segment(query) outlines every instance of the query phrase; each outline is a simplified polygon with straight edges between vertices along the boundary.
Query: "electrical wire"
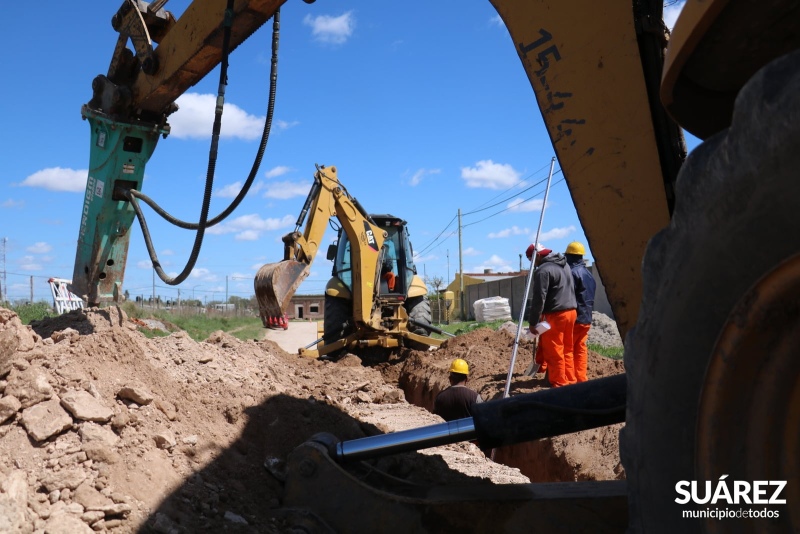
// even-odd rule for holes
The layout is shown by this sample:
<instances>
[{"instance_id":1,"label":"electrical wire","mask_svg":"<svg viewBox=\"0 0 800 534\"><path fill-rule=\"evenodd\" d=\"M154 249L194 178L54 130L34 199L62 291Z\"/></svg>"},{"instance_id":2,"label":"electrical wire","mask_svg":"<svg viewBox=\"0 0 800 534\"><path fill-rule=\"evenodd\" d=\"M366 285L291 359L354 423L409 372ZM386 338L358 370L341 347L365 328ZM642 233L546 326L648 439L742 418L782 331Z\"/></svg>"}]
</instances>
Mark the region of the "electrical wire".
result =
<instances>
[{"instance_id":1,"label":"electrical wire","mask_svg":"<svg viewBox=\"0 0 800 534\"><path fill-rule=\"evenodd\" d=\"M509 206L502 210L496 212L484 218L477 221L472 222L468 224L463 224L462 229L485 221L495 216L505 212L511 210L519 204L515 204L514 206ZM521 203L524 203L534 199L543 193L543 191L539 191L534 195L522 200ZM551 184L556 185L566 180L563 178Z\"/></svg>"},{"instance_id":2,"label":"electrical wire","mask_svg":"<svg viewBox=\"0 0 800 534\"><path fill-rule=\"evenodd\" d=\"M443 239L439 239L450 226L457 217L457 214L434 239L429 242L416 254L420 256L427 252L436 248L458 232L454 230ZM462 213L462 217L475 214L486 210L513 199L539 185L547 181L545 178L507 198L494 204ZM462 229L485 221L495 216L513 209L517 204L513 206L509 206L477 221L466 224L462 224ZM534 199L544 192L540 191L535 194L522 200L520 204ZM562 178L551 185L556 185L566 180ZM562 172L560 169L553 174L558 174ZM537 171L530 176L539 172Z\"/></svg>"}]
</instances>

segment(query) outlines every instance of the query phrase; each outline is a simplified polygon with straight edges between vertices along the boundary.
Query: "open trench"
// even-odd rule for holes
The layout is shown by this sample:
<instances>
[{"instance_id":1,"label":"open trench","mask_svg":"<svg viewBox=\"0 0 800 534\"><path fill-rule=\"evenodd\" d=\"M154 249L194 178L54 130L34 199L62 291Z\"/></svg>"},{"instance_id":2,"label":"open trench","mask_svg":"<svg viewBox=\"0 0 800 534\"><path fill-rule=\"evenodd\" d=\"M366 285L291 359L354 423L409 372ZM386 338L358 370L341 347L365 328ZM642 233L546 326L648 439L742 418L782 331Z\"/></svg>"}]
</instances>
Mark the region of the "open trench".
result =
<instances>
[{"instance_id":1,"label":"open trench","mask_svg":"<svg viewBox=\"0 0 800 534\"><path fill-rule=\"evenodd\" d=\"M611 480L624 478L624 471L619 463L618 444L618 434L621 424L603 428L497 448L494 453L494 461L518 469L533 482L554 482L592 480ZM449 385L447 369L448 357L429 357L414 355L393 364L379 366L386 381L402 389L408 402L432 412L436 395ZM501 373L494 373L491 380L473 386L487 400L502 397L503 384L499 377Z\"/></svg>"}]
</instances>

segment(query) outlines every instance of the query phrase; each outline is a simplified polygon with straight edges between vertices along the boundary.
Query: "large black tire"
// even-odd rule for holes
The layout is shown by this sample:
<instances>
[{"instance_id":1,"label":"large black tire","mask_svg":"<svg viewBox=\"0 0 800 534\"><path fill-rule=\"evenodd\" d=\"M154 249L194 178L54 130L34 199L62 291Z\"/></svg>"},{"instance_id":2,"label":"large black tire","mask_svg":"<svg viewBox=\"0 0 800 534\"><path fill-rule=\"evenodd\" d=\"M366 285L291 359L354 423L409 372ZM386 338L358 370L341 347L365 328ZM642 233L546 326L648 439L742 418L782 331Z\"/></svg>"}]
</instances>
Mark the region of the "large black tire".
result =
<instances>
[{"instance_id":1,"label":"large black tire","mask_svg":"<svg viewBox=\"0 0 800 534\"><path fill-rule=\"evenodd\" d=\"M417 322L423 323L428 325L432 325L432 317L430 303L426 295L407 299L405 305L409 318ZM431 331L413 324L409 326L410 331L416 334L424 336L429 336ZM426 350L430 346L413 341L408 341L408 347L414 350Z\"/></svg>"},{"instance_id":2,"label":"large black tire","mask_svg":"<svg viewBox=\"0 0 800 534\"><path fill-rule=\"evenodd\" d=\"M325 344L330 344L348 335L353 331L352 306L352 301L345 299L330 296L326 294L324 301L323 338Z\"/></svg>"},{"instance_id":3,"label":"large black tire","mask_svg":"<svg viewBox=\"0 0 800 534\"><path fill-rule=\"evenodd\" d=\"M425 294L423 296L408 298L405 304L409 319L428 325L432 325L432 318L430 302ZM411 325L410 330L416 334L428 336L431 331L416 325Z\"/></svg>"},{"instance_id":4,"label":"large black tire","mask_svg":"<svg viewBox=\"0 0 800 534\"><path fill-rule=\"evenodd\" d=\"M697 480L702 496L706 479L716 488L719 477L728 475L730 489L734 480L789 480L787 488L800 486L800 474L786 467L800 455L796 439L769 445L771 426L795 426L782 431L797 438L798 415L776 415L759 428L748 412L773 404L792 406L791 390L799 391L800 364L788 361L780 347L764 347L748 356L747 366L738 366L736 380L714 381L716 367L731 363L714 355L721 331L736 325L748 307L743 298L760 279L800 250L800 55L797 51L768 65L753 77L737 96L732 125L694 150L678 175L676 208L670 225L650 241L643 266L643 298L638 322L626 340L625 363L628 377L627 420L621 435L621 454L628 481L631 532L698 532L714 529L729 531L798 531L797 502L784 492L788 505L768 507L780 511L780 520L683 519L683 511L727 508L725 501L715 505L678 504L677 482ZM741 424L708 424L706 400L732 399L726 418ZM765 368L781 364L785 378L765 383ZM800 306L789 307L779 313L798 316ZM792 333L785 327L776 338L785 342Z\"/></svg>"}]
</instances>

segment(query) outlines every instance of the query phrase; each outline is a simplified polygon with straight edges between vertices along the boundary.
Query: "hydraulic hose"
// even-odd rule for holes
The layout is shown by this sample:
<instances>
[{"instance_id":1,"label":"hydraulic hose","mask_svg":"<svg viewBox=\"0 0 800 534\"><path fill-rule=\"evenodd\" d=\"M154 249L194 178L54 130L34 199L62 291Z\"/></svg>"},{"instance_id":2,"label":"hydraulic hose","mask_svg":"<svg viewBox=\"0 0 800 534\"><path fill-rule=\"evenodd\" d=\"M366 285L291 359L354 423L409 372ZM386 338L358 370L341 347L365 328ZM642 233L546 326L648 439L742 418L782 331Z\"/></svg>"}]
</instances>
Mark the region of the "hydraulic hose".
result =
<instances>
[{"instance_id":1,"label":"hydraulic hose","mask_svg":"<svg viewBox=\"0 0 800 534\"><path fill-rule=\"evenodd\" d=\"M131 202L143 232L146 246L155 270L161 280L170 285L177 285L184 281L195 266L206 228L213 226L227 218L238 206L246 196L254 181L260 167L269 137L274 113L274 107L277 85L277 72L280 20L280 10L276 11L273 17L272 54L268 108L260 144L248 177L238 195L225 210L211 220L207 218L209 209L217 156L225 89L227 82L228 57L230 50L230 37L233 13L233 0L228 0L225 17L219 89L210 149L206 183L200 220L197 224L180 220L168 213L149 197L136 190L125 191L126 198ZM184 270L175 278L168 277L161 267L157 257L146 221L138 200L142 200L163 218L175 226L198 231L192 252Z\"/></svg>"}]
</instances>

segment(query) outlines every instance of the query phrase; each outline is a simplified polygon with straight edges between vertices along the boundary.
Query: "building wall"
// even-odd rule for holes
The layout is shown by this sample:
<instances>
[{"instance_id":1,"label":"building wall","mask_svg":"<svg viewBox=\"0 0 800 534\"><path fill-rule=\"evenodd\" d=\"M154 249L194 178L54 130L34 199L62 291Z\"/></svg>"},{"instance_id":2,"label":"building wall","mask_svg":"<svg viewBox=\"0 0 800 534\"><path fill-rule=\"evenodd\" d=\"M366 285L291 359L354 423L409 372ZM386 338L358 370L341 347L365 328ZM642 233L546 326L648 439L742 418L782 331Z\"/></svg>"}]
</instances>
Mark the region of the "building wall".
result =
<instances>
[{"instance_id":1,"label":"building wall","mask_svg":"<svg viewBox=\"0 0 800 534\"><path fill-rule=\"evenodd\" d=\"M291 298L289 309L287 311L288 318L291 320L322 320L324 315L324 295L296 295Z\"/></svg>"}]
</instances>

